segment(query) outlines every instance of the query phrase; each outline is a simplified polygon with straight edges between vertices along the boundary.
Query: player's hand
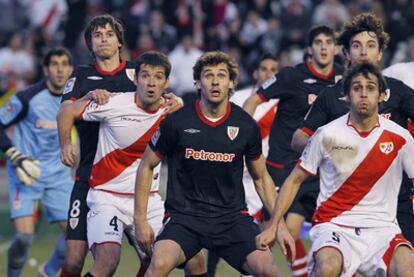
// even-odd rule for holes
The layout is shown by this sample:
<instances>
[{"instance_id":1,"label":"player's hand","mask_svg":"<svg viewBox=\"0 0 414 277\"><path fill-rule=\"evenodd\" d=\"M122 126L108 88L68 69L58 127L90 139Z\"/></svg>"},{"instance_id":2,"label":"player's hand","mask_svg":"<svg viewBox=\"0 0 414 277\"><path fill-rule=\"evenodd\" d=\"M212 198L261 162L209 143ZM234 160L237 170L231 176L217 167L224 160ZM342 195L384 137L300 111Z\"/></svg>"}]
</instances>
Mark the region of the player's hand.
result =
<instances>
[{"instance_id":1,"label":"player's hand","mask_svg":"<svg viewBox=\"0 0 414 277\"><path fill-rule=\"evenodd\" d=\"M164 114L170 114L180 109L184 106L184 103L181 97L179 97L172 93L168 93L164 95L164 97L166 100L166 101L162 106L162 108L165 108L165 110Z\"/></svg>"},{"instance_id":2,"label":"player's hand","mask_svg":"<svg viewBox=\"0 0 414 277\"><path fill-rule=\"evenodd\" d=\"M139 244L150 258L152 256L152 252L154 241L154 233L152 228L149 224L148 221L141 221L143 222L136 223L135 226L135 232L136 238Z\"/></svg>"},{"instance_id":3,"label":"player's hand","mask_svg":"<svg viewBox=\"0 0 414 277\"><path fill-rule=\"evenodd\" d=\"M110 97L111 97L116 94L103 89L95 89L95 90L88 92L87 96L90 100L94 100L97 104L102 105L103 105L109 102Z\"/></svg>"},{"instance_id":4,"label":"player's hand","mask_svg":"<svg viewBox=\"0 0 414 277\"><path fill-rule=\"evenodd\" d=\"M292 263L295 259L296 254L295 241L287 229L286 225L285 224L281 222L278 227L277 236L277 240L281 248L282 252L285 256L289 258L289 262Z\"/></svg>"},{"instance_id":5,"label":"player's hand","mask_svg":"<svg viewBox=\"0 0 414 277\"><path fill-rule=\"evenodd\" d=\"M75 166L78 158L77 152L74 145L70 144L67 144L61 147L61 149L60 158L63 164L67 166L71 167Z\"/></svg>"},{"instance_id":6,"label":"player's hand","mask_svg":"<svg viewBox=\"0 0 414 277\"><path fill-rule=\"evenodd\" d=\"M269 245L273 243L275 239L275 231L271 228L266 228L266 229L256 236L256 249L264 251L268 249L269 249Z\"/></svg>"},{"instance_id":7,"label":"player's hand","mask_svg":"<svg viewBox=\"0 0 414 277\"><path fill-rule=\"evenodd\" d=\"M8 158L13 164L16 169L16 173L21 182L27 185L31 185L40 177L41 173L39 166L40 162L20 153L15 147L11 147L5 152Z\"/></svg>"}]
</instances>

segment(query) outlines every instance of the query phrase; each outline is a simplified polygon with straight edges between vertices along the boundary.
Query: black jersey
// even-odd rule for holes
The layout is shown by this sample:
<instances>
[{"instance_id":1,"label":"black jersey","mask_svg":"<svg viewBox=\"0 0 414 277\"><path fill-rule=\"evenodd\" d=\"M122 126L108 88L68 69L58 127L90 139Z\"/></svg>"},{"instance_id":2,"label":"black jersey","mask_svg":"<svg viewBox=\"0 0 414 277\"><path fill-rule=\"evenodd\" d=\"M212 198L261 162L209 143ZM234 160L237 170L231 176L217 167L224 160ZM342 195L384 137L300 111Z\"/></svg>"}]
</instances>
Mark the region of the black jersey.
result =
<instances>
[{"instance_id":1,"label":"black jersey","mask_svg":"<svg viewBox=\"0 0 414 277\"><path fill-rule=\"evenodd\" d=\"M123 61L119 67L110 72L104 71L93 65L81 66L78 67L71 78L67 81L64 92L62 97L62 101L69 100L75 101L81 98L90 91L97 89L104 89L111 92L132 92L136 90L136 86L133 81L134 80L135 70L134 63ZM95 122L76 121L75 126L78 132L80 143L80 163L76 173L77 180L88 181L97 147L99 128L99 123Z\"/></svg>"},{"instance_id":2,"label":"black jersey","mask_svg":"<svg viewBox=\"0 0 414 277\"><path fill-rule=\"evenodd\" d=\"M202 114L199 99L193 105L188 105L168 117L161 123L159 131L155 133L149 144L153 151L159 155L167 157L168 165L167 198L165 204L166 211L173 213L181 213L191 215L207 217L216 217L246 210L245 195L242 181L243 173L243 157L252 160L259 158L262 152L260 131L256 122L238 106L232 103L228 103L226 115L216 122L212 122Z\"/></svg>"},{"instance_id":3,"label":"black jersey","mask_svg":"<svg viewBox=\"0 0 414 277\"><path fill-rule=\"evenodd\" d=\"M317 99L312 106L304 120L302 130L308 134L311 135L320 127L347 113L349 110L349 106L346 98L343 92L343 85L341 81L334 86L326 88ZM379 113L383 116L395 122L406 129L409 118L414 119L414 91L402 82L393 78L385 77L388 87L386 96L384 101L379 104Z\"/></svg>"},{"instance_id":4,"label":"black jersey","mask_svg":"<svg viewBox=\"0 0 414 277\"><path fill-rule=\"evenodd\" d=\"M265 82L258 91L258 95L262 100L267 101L268 99L275 98L279 99L276 118L273 123L269 138L269 142L268 165L277 167L287 165L292 163L299 158L299 154L291 149L290 143L294 132L301 124L311 104L323 89L330 85L334 84L342 78L342 67L335 64L331 72L327 75L322 75L316 72L311 63L306 64L302 63L294 68L284 68L272 78Z\"/></svg>"}]
</instances>

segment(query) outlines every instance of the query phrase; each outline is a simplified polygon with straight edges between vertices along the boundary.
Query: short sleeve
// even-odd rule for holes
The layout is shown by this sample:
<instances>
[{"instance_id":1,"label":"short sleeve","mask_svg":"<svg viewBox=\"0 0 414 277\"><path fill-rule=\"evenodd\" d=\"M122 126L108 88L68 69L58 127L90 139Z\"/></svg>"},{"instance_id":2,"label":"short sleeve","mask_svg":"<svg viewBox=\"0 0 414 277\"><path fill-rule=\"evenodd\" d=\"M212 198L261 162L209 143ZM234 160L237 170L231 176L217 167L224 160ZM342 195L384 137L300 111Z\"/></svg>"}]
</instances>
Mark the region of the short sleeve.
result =
<instances>
[{"instance_id":1,"label":"short sleeve","mask_svg":"<svg viewBox=\"0 0 414 277\"><path fill-rule=\"evenodd\" d=\"M324 156L321 141L322 133L319 129L308 141L307 145L303 151L298 163L299 167L300 167L310 175L316 175L319 166Z\"/></svg>"},{"instance_id":2,"label":"short sleeve","mask_svg":"<svg viewBox=\"0 0 414 277\"><path fill-rule=\"evenodd\" d=\"M292 90L291 87L294 82L294 78L291 76L295 76L293 70L290 68L285 68L275 75L266 80L261 87L258 88L257 93L260 98L264 101L268 101L270 99L283 99L289 97Z\"/></svg>"},{"instance_id":3,"label":"short sleeve","mask_svg":"<svg viewBox=\"0 0 414 277\"><path fill-rule=\"evenodd\" d=\"M310 108L304 119L303 125L301 129L310 136L320 127L328 123L329 123L329 112L328 97L329 91L324 90L316 99Z\"/></svg>"},{"instance_id":4,"label":"short sleeve","mask_svg":"<svg viewBox=\"0 0 414 277\"><path fill-rule=\"evenodd\" d=\"M414 140L412 136L411 135L407 135L407 142L403 148L401 152L402 156L403 169L407 174L410 179L414 180Z\"/></svg>"},{"instance_id":5,"label":"short sleeve","mask_svg":"<svg viewBox=\"0 0 414 277\"><path fill-rule=\"evenodd\" d=\"M61 103L67 100L77 101L75 100L79 99L84 96L84 92L82 92L81 87L81 78L79 78L79 71L75 71L72 75L67 81L65 85L62 95Z\"/></svg>"},{"instance_id":6,"label":"short sleeve","mask_svg":"<svg viewBox=\"0 0 414 277\"><path fill-rule=\"evenodd\" d=\"M252 125L253 131L249 132L250 136L247 145L245 156L247 160L254 160L259 158L262 153L262 141L261 136L260 129L256 122L252 122Z\"/></svg>"},{"instance_id":7,"label":"short sleeve","mask_svg":"<svg viewBox=\"0 0 414 277\"><path fill-rule=\"evenodd\" d=\"M150 148L161 158L168 155L173 151L175 144L177 140L176 132L173 131L173 127L171 117L168 117L161 122L160 126L153 135L149 143Z\"/></svg>"},{"instance_id":8,"label":"short sleeve","mask_svg":"<svg viewBox=\"0 0 414 277\"><path fill-rule=\"evenodd\" d=\"M121 106L122 105L122 101L116 101L119 99L115 96L111 96L113 97L110 97L108 103L101 105L97 104L94 100L90 100L86 105L80 116L81 119L85 121L104 121L109 118L115 116L117 113L117 107Z\"/></svg>"}]
</instances>

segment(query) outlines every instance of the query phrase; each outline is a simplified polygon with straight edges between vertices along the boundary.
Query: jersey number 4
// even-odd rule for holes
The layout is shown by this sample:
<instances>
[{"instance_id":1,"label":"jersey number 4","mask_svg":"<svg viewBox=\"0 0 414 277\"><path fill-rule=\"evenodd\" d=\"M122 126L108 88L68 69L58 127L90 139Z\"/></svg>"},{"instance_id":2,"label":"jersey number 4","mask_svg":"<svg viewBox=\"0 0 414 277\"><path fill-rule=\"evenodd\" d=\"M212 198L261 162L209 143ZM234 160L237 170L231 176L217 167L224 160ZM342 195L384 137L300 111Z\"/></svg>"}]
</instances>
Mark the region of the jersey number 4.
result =
<instances>
[{"instance_id":1,"label":"jersey number 4","mask_svg":"<svg viewBox=\"0 0 414 277\"><path fill-rule=\"evenodd\" d=\"M118 220L117 216L115 216L110 220L109 225L114 227L114 231L118 231L118 225L117 220Z\"/></svg>"}]
</instances>

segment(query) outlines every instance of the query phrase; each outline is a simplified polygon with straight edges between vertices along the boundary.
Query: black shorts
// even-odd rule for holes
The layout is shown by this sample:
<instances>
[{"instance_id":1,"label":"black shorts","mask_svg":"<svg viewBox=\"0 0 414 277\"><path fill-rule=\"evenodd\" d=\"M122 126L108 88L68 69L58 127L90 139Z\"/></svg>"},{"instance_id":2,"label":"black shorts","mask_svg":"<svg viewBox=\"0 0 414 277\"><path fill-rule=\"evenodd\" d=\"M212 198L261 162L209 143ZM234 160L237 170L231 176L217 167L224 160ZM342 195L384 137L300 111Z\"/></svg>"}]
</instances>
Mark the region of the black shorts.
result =
<instances>
[{"instance_id":1,"label":"black shorts","mask_svg":"<svg viewBox=\"0 0 414 277\"><path fill-rule=\"evenodd\" d=\"M303 216L307 221L311 222L313 214L316 208L316 204L319 191L319 176L309 176L301 186L296 196L288 210L288 213L295 213ZM293 169L293 167L277 168L268 165L267 167L268 171L276 185L280 188ZM265 215L265 219L269 219L269 217Z\"/></svg>"},{"instance_id":2,"label":"black shorts","mask_svg":"<svg viewBox=\"0 0 414 277\"><path fill-rule=\"evenodd\" d=\"M254 223L253 218L249 215L236 214L228 215L217 218L207 218L174 213L165 219L163 228L161 232L157 237L156 241L165 240L172 240L178 243L183 251L188 261L203 248L206 248L225 260L233 267L243 274L248 274L242 268L248 255L256 250L255 238L260 232L259 227Z\"/></svg>"},{"instance_id":3,"label":"black shorts","mask_svg":"<svg viewBox=\"0 0 414 277\"><path fill-rule=\"evenodd\" d=\"M68 219L66 233L66 240L78 240L87 241L87 214L89 210L86 201L87 196L89 189L88 182L82 181L76 181L73 188L70 199L70 205L68 215Z\"/></svg>"}]
</instances>

